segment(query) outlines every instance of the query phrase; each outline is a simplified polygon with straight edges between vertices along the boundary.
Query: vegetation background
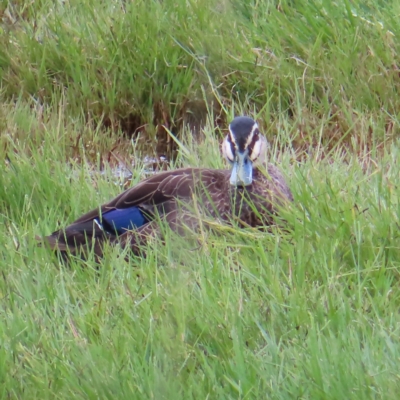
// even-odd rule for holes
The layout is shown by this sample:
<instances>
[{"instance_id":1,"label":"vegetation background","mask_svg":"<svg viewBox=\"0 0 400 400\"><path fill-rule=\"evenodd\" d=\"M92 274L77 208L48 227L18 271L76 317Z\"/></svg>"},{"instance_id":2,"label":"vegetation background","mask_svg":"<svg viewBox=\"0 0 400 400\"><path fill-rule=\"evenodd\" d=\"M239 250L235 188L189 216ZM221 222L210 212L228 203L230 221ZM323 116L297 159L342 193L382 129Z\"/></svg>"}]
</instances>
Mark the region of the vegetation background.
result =
<instances>
[{"instance_id":1,"label":"vegetation background","mask_svg":"<svg viewBox=\"0 0 400 400\"><path fill-rule=\"evenodd\" d=\"M399 175L400 2L393 0L302 0L154 0L2 1L0 10L0 398L96 398L213 399L217 398L320 399L397 399L400 392L399 358L400 306ZM157 156L168 155L170 168L188 165L223 167L218 147L231 117L243 113L256 117L270 142L270 161L280 165L287 176L296 201L283 215L286 230L268 234L216 225L212 232L204 229L194 238L178 238L169 233L165 247L151 242L148 258L122 257L120 248L110 248L100 267L92 259L66 267L35 241L35 236L48 234L143 178L153 168L158 168ZM126 183L126 170L132 170L131 182Z\"/></svg>"}]
</instances>

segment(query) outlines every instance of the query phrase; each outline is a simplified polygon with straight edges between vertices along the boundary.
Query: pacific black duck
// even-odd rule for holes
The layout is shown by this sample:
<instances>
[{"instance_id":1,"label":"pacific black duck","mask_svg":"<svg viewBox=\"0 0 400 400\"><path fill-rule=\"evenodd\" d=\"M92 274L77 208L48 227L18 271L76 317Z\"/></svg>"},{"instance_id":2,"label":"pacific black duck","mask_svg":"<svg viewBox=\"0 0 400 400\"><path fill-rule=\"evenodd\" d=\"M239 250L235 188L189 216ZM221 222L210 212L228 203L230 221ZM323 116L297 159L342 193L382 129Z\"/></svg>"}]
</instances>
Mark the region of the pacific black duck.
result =
<instances>
[{"instance_id":1,"label":"pacific black duck","mask_svg":"<svg viewBox=\"0 0 400 400\"><path fill-rule=\"evenodd\" d=\"M267 140L261 134L257 123L249 117L241 116L235 118L229 126L229 131L222 145L222 152L231 165L231 170L219 170L203 168L186 168L161 172L144 180L107 203L87 213L65 228L57 231L46 237L51 248L65 254L69 253L77 255L92 248L98 257L102 257L102 244L106 241L132 247L133 252L138 253L140 247L149 237L159 234L159 220L165 220L173 230L181 234L185 225L195 228L200 215L224 221L235 219L243 226L258 227L271 224L278 207L293 199L283 176L277 167L266 163Z\"/></svg>"}]
</instances>

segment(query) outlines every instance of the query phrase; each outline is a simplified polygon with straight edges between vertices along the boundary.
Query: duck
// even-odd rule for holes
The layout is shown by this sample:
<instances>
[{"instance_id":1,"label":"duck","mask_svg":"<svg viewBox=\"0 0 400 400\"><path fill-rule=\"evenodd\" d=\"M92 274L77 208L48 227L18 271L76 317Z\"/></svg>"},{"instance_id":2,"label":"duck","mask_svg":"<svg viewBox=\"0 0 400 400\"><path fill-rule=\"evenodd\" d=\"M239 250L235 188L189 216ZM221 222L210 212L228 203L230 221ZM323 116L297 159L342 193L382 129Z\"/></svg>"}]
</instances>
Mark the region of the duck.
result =
<instances>
[{"instance_id":1,"label":"duck","mask_svg":"<svg viewBox=\"0 0 400 400\"><path fill-rule=\"evenodd\" d=\"M260 131L258 123L248 116L236 116L228 126L228 132L222 143L222 153L230 166L229 169L194 168L190 167L164 171L155 174L123 192L108 202L86 213L66 227L58 230L43 239L52 250L64 255L85 256L92 250L97 258L102 258L104 243L119 244L124 248L128 246L135 255L146 255L142 251L150 237L162 236L162 230L160 226L163 220L174 231L181 235L185 235L185 228L196 229L199 225L199 218L206 217L225 223L231 223L236 219L238 227L268 227L274 223L274 217L281 207L293 201L293 195L280 169L267 161L267 140Z\"/></svg>"}]
</instances>

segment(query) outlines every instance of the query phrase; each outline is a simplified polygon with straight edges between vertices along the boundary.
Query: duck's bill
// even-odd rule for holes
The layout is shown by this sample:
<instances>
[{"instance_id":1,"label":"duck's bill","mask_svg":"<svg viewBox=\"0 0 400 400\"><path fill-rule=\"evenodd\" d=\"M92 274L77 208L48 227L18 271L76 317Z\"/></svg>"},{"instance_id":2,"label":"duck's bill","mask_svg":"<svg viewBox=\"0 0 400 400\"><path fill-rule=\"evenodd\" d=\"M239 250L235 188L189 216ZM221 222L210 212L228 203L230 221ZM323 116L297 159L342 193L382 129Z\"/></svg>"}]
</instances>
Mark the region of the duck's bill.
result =
<instances>
[{"instance_id":1,"label":"duck's bill","mask_svg":"<svg viewBox=\"0 0 400 400\"><path fill-rule=\"evenodd\" d=\"M247 186L252 184L252 174L253 170L251 161L248 157L247 154L243 154L237 153L235 161L234 161L230 179L230 184L234 186Z\"/></svg>"}]
</instances>

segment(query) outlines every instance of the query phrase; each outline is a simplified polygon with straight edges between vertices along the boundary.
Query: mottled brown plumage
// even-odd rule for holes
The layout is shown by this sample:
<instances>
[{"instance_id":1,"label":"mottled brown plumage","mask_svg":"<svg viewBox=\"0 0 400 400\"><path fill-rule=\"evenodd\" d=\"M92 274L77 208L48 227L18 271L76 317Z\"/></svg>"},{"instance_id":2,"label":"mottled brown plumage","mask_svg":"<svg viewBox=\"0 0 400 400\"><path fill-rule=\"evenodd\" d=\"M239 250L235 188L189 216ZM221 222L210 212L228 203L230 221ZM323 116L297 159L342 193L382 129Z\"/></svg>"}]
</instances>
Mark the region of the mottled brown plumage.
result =
<instances>
[{"instance_id":1,"label":"mottled brown plumage","mask_svg":"<svg viewBox=\"0 0 400 400\"><path fill-rule=\"evenodd\" d=\"M217 170L202 168L187 168L162 172L148 178L124 192L109 202L87 213L64 229L55 232L46 238L52 249L75 254L93 249L96 255L102 257L102 244L106 241L112 243L119 242L123 247L129 246L137 253L139 247L151 237L160 234L159 220L165 220L174 231L183 234L185 225L195 229L197 225L199 217L209 217L226 222L236 219L240 225L256 227L270 225L278 207L294 199L279 169L270 163L266 168L263 162L267 142L259 133L257 124L249 117L237 117L230 125L230 131L223 145L223 154L233 166L231 170Z\"/></svg>"}]
</instances>

